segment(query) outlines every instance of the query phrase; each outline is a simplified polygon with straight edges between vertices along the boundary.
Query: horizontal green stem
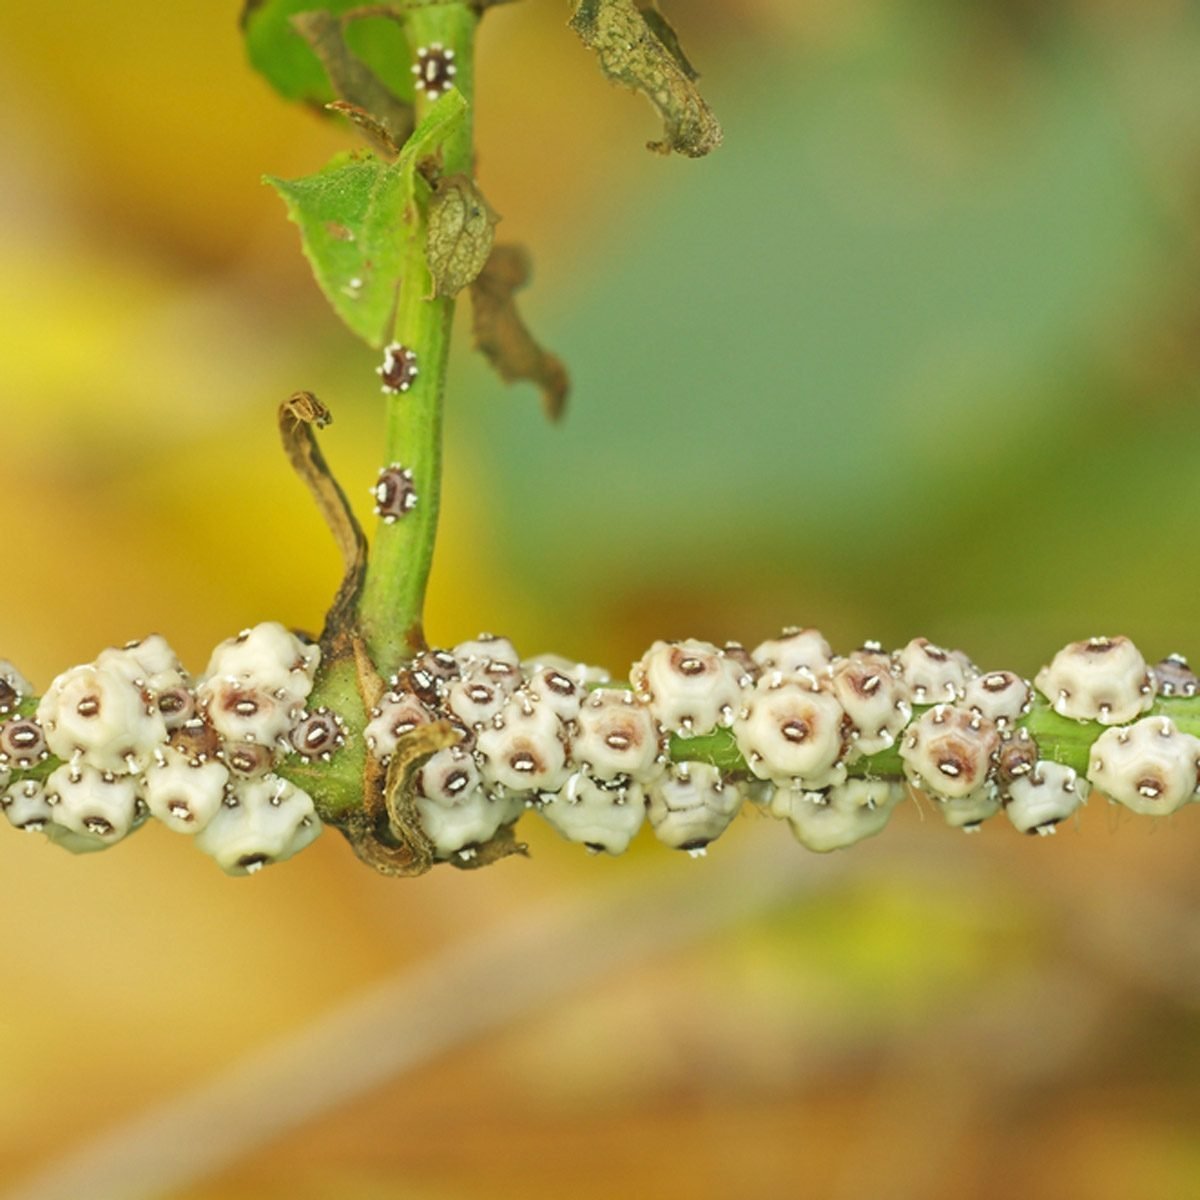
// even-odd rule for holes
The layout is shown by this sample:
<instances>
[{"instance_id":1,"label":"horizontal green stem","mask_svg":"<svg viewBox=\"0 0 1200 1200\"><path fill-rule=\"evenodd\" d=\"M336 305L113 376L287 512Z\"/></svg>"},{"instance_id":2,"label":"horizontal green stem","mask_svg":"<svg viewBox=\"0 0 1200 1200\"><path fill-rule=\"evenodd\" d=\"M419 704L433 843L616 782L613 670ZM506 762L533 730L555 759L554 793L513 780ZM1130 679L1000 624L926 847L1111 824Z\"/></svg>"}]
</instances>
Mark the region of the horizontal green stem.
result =
<instances>
[{"instance_id":1,"label":"horizontal green stem","mask_svg":"<svg viewBox=\"0 0 1200 1200\"><path fill-rule=\"evenodd\" d=\"M361 728L352 728L348 744L328 762L290 759L273 770L306 790L313 798L323 819L337 821L363 806L362 783L366 751ZM1015 728L1024 729L1036 740L1040 757L1070 766L1081 776L1086 775L1091 746L1107 727L1097 722L1071 720L1055 713L1047 700L1039 696ZM668 754L672 762L709 762L731 776L747 776L749 771L730 730L721 729L695 738L671 737ZM1168 716L1181 732L1200 737L1200 697L1159 697L1145 716ZM891 749L855 760L847 766L850 776L885 779L905 777L898 749L904 731ZM345 715L363 713L352 669L346 668L325 700ZM13 779L44 779L61 761L53 758L29 770L12 771ZM32 715L37 705L37 698L25 698L19 708L20 715ZM914 715L914 720L927 708L921 707Z\"/></svg>"},{"instance_id":2,"label":"horizontal green stem","mask_svg":"<svg viewBox=\"0 0 1200 1200\"><path fill-rule=\"evenodd\" d=\"M1108 727L1094 721L1079 721L1060 716L1042 696L1036 696L1028 713L1013 727L1026 730L1037 743L1040 757L1071 767L1081 776L1086 775L1091 746ZM671 737L670 756L673 761L706 761L731 774L749 773L731 730L721 729L693 738ZM904 772L899 750L903 735L903 730L890 749L853 760L848 766L849 776L864 778L903 778ZM1160 697L1144 716L1161 715L1169 717L1181 732L1200 737L1200 701L1199 697ZM931 706L918 706L913 714L915 719Z\"/></svg>"}]
</instances>

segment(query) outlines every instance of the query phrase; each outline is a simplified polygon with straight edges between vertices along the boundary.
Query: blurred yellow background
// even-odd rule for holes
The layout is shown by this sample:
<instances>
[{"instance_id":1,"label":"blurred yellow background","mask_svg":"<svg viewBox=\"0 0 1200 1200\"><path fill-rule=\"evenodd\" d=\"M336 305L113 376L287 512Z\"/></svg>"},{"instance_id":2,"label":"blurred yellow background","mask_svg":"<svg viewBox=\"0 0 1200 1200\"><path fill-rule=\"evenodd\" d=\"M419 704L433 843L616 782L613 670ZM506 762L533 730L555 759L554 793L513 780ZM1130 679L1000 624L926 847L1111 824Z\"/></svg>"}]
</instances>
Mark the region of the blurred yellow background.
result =
<instances>
[{"instance_id":1,"label":"blurred yellow background","mask_svg":"<svg viewBox=\"0 0 1200 1200\"><path fill-rule=\"evenodd\" d=\"M529 243L537 267L525 314L572 369L576 389L564 424L546 428L533 389L504 390L460 341L449 395L447 496L427 629L446 644L485 629L623 671L655 636L759 640L791 622L820 626L838 649L922 634L1029 675L1067 639L1126 632L1152 659L1195 644L1200 488L1200 10L1185 0L716 0L669 7L726 128L726 145L708 161L658 160L640 147L657 133L648 107L603 82L553 3L505 5L486 15L479 50L479 176L507 237ZM527 821L534 859L398 884L373 877L335 836L250 882L228 880L180 839L153 827L112 853L80 859L0 828L0 1196L361 1197L739 1196L1032 1197L1190 1194L1200 1183L1198 819L1122 820L1099 799L1055 839L1022 839L999 820L969 839L909 803L881 838L827 859L792 846L785 828L745 816L701 864L644 843L622 861L593 860ZM324 308L278 200L257 180L314 171L351 135L277 99L243 62L233 1L0 3L0 309L5 519L0 649L39 685L107 645L160 630L196 670L216 640L263 618L316 629L337 581L336 554L276 446L274 406L296 388L315 390L335 411L326 454L367 515L381 421L373 358ZM236 1150L220 1149L220 1089L187 1120L179 1099L282 1038L297 1079L263 1074ZM80 1147L114 1156L105 1185L53 1191L51 1174ZM142 1193L152 1163L186 1151L191 1180ZM347 1006L376 986L395 989L396 1022ZM342 1031L349 1079L339 1092L319 1067ZM368 1065L408 1047L426 1060L372 1076ZM161 1130L124 1123L164 1113Z\"/></svg>"}]
</instances>

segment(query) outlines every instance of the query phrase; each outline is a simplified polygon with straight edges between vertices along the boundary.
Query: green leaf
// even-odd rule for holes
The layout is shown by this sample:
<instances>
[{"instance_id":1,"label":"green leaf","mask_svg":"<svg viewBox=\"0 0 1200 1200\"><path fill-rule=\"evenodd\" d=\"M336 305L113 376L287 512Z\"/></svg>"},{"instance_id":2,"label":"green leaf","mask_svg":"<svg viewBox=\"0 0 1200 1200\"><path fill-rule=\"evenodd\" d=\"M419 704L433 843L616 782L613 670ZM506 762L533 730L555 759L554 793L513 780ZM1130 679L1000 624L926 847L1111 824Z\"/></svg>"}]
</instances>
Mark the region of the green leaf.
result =
<instances>
[{"instance_id":1,"label":"green leaf","mask_svg":"<svg viewBox=\"0 0 1200 1200\"><path fill-rule=\"evenodd\" d=\"M462 174L439 178L430 203L426 252L436 295L452 297L478 277L491 251L494 239L494 226L500 218L490 207L473 180Z\"/></svg>"},{"instance_id":2,"label":"green leaf","mask_svg":"<svg viewBox=\"0 0 1200 1200\"><path fill-rule=\"evenodd\" d=\"M244 0L240 21L250 62L284 98L321 107L338 97L317 54L292 24L295 14L315 12L341 14L362 6L361 0ZM410 70L412 55L401 23L381 17L348 22L345 32L346 44L400 100L412 101L413 81Z\"/></svg>"},{"instance_id":3,"label":"green leaf","mask_svg":"<svg viewBox=\"0 0 1200 1200\"><path fill-rule=\"evenodd\" d=\"M304 249L318 283L336 312L357 335L376 347L385 343L387 325L393 310L403 248L402 214L410 202L411 180L374 157L341 155L316 174L294 181L266 178L286 202L290 218L299 226Z\"/></svg>"},{"instance_id":4,"label":"green leaf","mask_svg":"<svg viewBox=\"0 0 1200 1200\"><path fill-rule=\"evenodd\" d=\"M665 154L674 151L693 157L705 155L722 143L721 126L695 86L696 73L687 59L672 28L650 0L577 0L570 24L587 47L596 53L602 72L610 79L645 95L658 111L664 125L665 140L647 143L650 149Z\"/></svg>"},{"instance_id":5,"label":"green leaf","mask_svg":"<svg viewBox=\"0 0 1200 1200\"><path fill-rule=\"evenodd\" d=\"M387 343L406 240L416 220L418 179L416 168L422 159L434 155L439 145L461 125L468 107L460 92L452 89L434 104L395 162L384 162L368 154L340 155L316 174L292 181L265 177L286 202L289 216L299 227L304 250L325 297L352 331L376 348Z\"/></svg>"}]
</instances>

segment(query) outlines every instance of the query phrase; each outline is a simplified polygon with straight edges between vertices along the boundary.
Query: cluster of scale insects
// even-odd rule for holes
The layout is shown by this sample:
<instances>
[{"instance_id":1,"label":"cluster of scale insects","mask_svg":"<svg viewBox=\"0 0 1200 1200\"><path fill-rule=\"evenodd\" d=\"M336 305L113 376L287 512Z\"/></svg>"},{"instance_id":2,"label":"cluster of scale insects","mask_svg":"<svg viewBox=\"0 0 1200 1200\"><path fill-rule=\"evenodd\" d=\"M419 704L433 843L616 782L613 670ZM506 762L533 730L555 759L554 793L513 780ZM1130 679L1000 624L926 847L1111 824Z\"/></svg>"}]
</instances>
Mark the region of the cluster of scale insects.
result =
<instances>
[{"instance_id":1,"label":"cluster of scale insects","mask_svg":"<svg viewBox=\"0 0 1200 1200\"><path fill-rule=\"evenodd\" d=\"M405 734L434 721L448 721L459 741L422 762L412 779L416 811L439 859L464 861L529 810L592 852L622 853L646 821L663 844L698 854L723 833L746 802L788 822L797 840L816 852L842 848L881 831L910 785L927 795L948 823L970 831L1001 810L1022 833L1049 833L1083 803L1092 784L1134 812L1164 816L1196 797L1200 775L1200 742L1163 715L1146 716L1157 696L1195 696L1198 680L1178 655L1150 667L1128 638L1097 638L1067 646L1036 677L1036 686L1061 716L1106 726L1092 746L1086 778L1041 754L1022 721L1034 698L1033 684L1008 671L980 672L965 655L916 638L894 654L871 642L843 658L814 630L791 630L750 650L692 640L655 643L633 667L627 683L614 684L602 670L551 656L523 661L509 639L487 635L447 650L428 649L395 677L359 735L328 709L306 710L320 649L272 622L220 643L200 679L190 680L165 641L156 635L65 671L35 703L29 685L9 663L0 664L0 802L10 822L75 851L101 850L153 818L186 835L230 873L245 874L289 857L314 839L322 828L311 797L278 773L289 757L328 760L357 735L380 764L388 764ZM686 740L727 729L745 765L735 772L686 757ZM855 761L896 747L906 779L864 776Z\"/></svg>"},{"instance_id":2,"label":"cluster of scale insects","mask_svg":"<svg viewBox=\"0 0 1200 1200\"><path fill-rule=\"evenodd\" d=\"M123 648L105 650L93 663L75 666L57 677L30 713L22 701L31 692L28 683L6 661L0 664L0 805L13 826L40 833L75 853L98 850L119 842L152 816L174 831L193 836L196 845L232 874L250 874L307 846L322 830L311 797L273 771L289 752L311 749L315 731L336 723L327 713L306 713L320 652L276 623L260 625L218 645L202 678L192 681L165 640L157 634ZM52 756L63 761L44 777L34 771Z\"/></svg>"}]
</instances>

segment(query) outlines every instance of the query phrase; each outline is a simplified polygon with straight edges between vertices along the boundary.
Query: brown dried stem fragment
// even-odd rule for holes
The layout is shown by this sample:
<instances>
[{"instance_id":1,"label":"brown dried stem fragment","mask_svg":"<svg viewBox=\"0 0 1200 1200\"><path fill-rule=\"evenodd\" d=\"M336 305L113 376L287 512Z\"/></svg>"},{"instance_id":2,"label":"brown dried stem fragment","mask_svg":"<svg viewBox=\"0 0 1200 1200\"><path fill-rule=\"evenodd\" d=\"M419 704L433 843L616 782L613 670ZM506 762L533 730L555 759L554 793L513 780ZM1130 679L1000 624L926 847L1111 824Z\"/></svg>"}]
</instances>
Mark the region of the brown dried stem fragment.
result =
<instances>
[{"instance_id":1,"label":"brown dried stem fragment","mask_svg":"<svg viewBox=\"0 0 1200 1200\"><path fill-rule=\"evenodd\" d=\"M505 825L488 842L475 848L473 854L466 859L459 855L452 856L449 860L450 864L460 870L473 870L491 865L504 858L516 855L529 858L528 844L516 840L514 825Z\"/></svg>"},{"instance_id":2,"label":"brown dried stem fragment","mask_svg":"<svg viewBox=\"0 0 1200 1200\"><path fill-rule=\"evenodd\" d=\"M380 874L391 877L413 877L426 873L432 865L432 859L426 862L414 857L411 847L395 845L381 839L374 825L360 808L348 813L346 819L339 827L357 857Z\"/></svg>"},{"instance_id":3,"label":"brown dried stem fragment","mask_svg":"<svg viewBox=\"0 0 1200 1200\"><path fill-rule=\"evenodd\" d=\"M358 598L365 575L367 560L367 543L345 493L331 473L317 444L313 429L326 427L332 420L330 412L314 394L307 392L297 392L279 406L278 419L281 438L285 452L294 469L308 488L336 542L345 568L344 578L327 616L321 644L351 628Z\"/></svg>"},{"instance_id":4,"label":"brown dried stem fragment","mask_svg":"<svg viewBox=\"0 0 1200 1200\"><path fill-rule=\"evenodd\" d=\"M325 105L326 110L345 117L358 127L368 141L387 156L393 158L398 154L400 148L385 125L365 109L346 100L336 100Z\"/></svg>"},{"instance_id":5,"label":"brown dried stem fragment","mask_svg":"<svg viewBox=\"0 0 1200 1200\"><path fill-rule=\"evenodd\" d=\"M457 743L460 736L447 721L440 721L415 728L401 738L387 768L373 755L367 755L363 777L363 808L349 813L341 828L359 858L385 875L410 877L426 873L435 862L434 848L421 825L414 801L413 784L417 771L436 752Z\"/></svg>"},{"instance_id":6,"label":"brown dried stem fragment","mask_svg":"<svg viewBox=\"0 0 1200 1200\"><path fill-rule=\"evenodd\" d=\"M347 111L370 142L385 153L393 155L412 133L415 122L413 107L396 96L346 45L343 34L343 19L325 10L297 13L290 22L319 58L338 97L371 119L366 122L360 121Z\"/></svg>"}]
</instances>

